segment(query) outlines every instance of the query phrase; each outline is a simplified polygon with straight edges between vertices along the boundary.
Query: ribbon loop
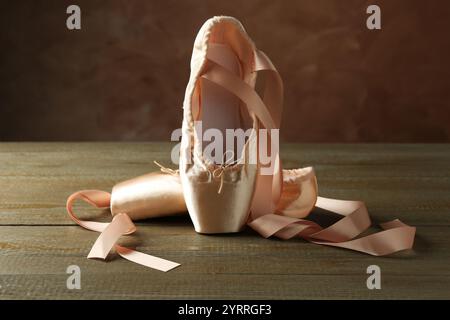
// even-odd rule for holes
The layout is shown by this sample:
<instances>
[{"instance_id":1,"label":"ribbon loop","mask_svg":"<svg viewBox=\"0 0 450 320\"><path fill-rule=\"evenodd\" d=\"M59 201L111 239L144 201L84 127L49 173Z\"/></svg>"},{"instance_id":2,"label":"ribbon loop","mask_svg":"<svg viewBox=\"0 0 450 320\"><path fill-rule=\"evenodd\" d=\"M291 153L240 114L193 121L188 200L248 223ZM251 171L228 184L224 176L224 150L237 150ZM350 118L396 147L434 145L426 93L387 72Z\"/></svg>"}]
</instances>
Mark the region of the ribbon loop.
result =
<instances>
[{"instance_id":1,"label":"ribbon loop","mask_svg":"<svg viewBox=\"0 0 450 320\"><path fill-rule=\"evenodd\" d=\"M180 265L174 262L149 255L117 245L116 243L122 235L127 235L135 232L136 228L129 216L125 213L120 213L114 216L111 223L105 223L81 220L73 213L73 201L80 199L98 208L109 207L111 197L110 193L98 190L82 190L70 195L67 201L66 206L69 217L77 224L87 229L94 231L101 232L88 255L88 258L96 258L105 259L113 247L119 255L126 259L145 266L161 271L166 272Z\"/></svg>"}]
</instances>

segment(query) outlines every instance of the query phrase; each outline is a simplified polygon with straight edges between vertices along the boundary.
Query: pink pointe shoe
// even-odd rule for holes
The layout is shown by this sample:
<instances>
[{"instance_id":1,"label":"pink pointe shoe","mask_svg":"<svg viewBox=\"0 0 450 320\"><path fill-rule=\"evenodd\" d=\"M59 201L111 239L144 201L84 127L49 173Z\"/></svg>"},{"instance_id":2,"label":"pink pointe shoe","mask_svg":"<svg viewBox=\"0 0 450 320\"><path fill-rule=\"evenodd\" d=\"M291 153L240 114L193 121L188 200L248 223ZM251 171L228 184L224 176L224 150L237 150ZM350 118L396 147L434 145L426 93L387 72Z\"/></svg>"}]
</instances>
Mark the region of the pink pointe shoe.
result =
<instances>
[{"instance_id":1,"label":"pink pointe shoe","mask_svg":"<svg viewBox=\"0 0 450 320\"><path fill-rule=\"evenodd\" d=\"M261 178L258 151L258 129L278 129L281 116L282 94L281 80L271 62L262 52L258 51L239 21L234 18L222 16L208 19L201 28L195 40L191 62L191 73L184 100L184 116L182 130L182 139L180 151L180 173L185 201L196 231L200 233L223 233L240 231L248 220L254 194ZM255 90L257 72L264 70L274 72L276 76L275 87L269 91L268 100L275 106L271 111ZM224 138L226 142L220 141L216 146L214 156L208 155L209 147L203 145L208 130ZM236 133L247 133L240 146L229 145L229 130ZM281 187L281 175L279 171L276 178L280 180L277 187ZM271 176L263 179L271 182ZM259 205L268 203L258 201Z\"/></svg>"}]
</instances>

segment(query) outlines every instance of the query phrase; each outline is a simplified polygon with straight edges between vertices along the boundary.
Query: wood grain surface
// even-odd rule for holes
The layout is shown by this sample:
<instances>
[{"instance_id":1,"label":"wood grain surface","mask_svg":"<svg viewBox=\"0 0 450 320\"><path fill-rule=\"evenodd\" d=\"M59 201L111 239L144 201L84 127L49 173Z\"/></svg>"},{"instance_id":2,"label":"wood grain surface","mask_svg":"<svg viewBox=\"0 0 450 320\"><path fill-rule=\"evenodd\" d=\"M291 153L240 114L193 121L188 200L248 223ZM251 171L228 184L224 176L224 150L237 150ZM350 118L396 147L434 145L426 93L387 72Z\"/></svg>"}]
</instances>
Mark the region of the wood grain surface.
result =
<instances>
[{"instance_id":1,"label":"wood grain surface","mask_svg":"<svg viewBox=\"0 0 450 320\"><path fill-rule=\"evenodd\" d=\"M418 228L414 250L385 257L375 257L341 249L313 245L300 239L285 241L262 238L249 229L240 234L208 236L196 234L187 215L139 222L137 234L121 238L120 243L136 247L140 250L181 263L180 268L164 273L133 264L111 253L107 262L85 259L98 234L75 226L65 213L65 199L74 191L87 188L109 190L119 181L156 170L153 159L169 166L170 143L0 143L0 299L153 299L223 298L228 299L347 299L352 298L375 299L450 299L450 145L390 144L286 144L281 148L285 168L314 166L318 177L320 194L328 197L365 200L375 223L397 218ZM381 267L382 290L368 290L366 286L366 268L373 263ZM81 290L69 290L66 286L66 267L74 264L81 267ZM109 219L109 212L94 210L80 203L77 207L84 218Z\"/></svg>"}]
</instances>

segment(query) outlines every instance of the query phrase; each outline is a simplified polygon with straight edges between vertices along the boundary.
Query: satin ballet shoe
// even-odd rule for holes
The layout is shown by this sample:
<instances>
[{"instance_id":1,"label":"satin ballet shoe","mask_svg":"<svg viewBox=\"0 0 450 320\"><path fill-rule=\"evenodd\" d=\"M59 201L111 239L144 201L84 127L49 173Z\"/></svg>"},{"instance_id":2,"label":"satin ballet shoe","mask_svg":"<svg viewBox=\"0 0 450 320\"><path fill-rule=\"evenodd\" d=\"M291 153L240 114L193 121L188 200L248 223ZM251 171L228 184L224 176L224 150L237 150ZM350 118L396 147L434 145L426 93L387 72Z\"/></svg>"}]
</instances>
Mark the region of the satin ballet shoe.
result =
<instances>
[{"instance_id":1,"label":"satin ballet shoe","mask_svg":"<svg viewBox=\"0 0 450 320\"><path fill-rule=\"evenodd\" d=\"M208 19L201 28L195 40L191 62L191 74L187 87L183 106L184 112L180 150L180 163L179 167L185 201L195 229L198 233L220 233L239 232L247 222L259 172L258 153L258 133L260 127L271 129L278 127L265 104L255 91L256 72L267 69L274 70L273 66L266 56L256 49L240 22L234 18L221 16ZM216 151L214 159L205 154L206 149L203 142L203 132L214 130L226 138L229 129L251 132L241 147L229 147L225 141L220 151ZM279 90L268 96L271 102L278 103L281 92ZM201 130L197 124L201 122Z\"/></svg>"},{"instance_id":2,"label":"satin ballet shoe","mask_svg":"<svg viewBox=\"0 0 450 320\"><path fill-rule=\"evenodd\" d=\"M112 190L111 195L110 209L113 216L120 213L127 213L133 221L151 218L168 216L186 212L186 207L182 191L181 183L177 172L166 171L164 172L154 172L141 176L121 182L115 185Z\"/></svg>"},{"instance_id":3,"label":"satin ballet shoe","mask_svg":"<svg viewBox=\"0 0 450 320\"><path fill-rule=\"evenodd\" d=\"M206 155L203 145L203 132L211 129L216 130L225 138L227 129L256 129L257 123L256 119L235 95L221 85L220 80L229 79L250 86L254 78L251 72L253 45L238 21L230 17L214 17L203 24L195 40L191 61L191 73L183 105L184 113L182 128L182 139L180 147L180 174L186 205L195 229L198 233L224 233L240 231L247 221L256 180L257 164L239 163L234 149L221 150L218 160ZM256 139L253 134L238 152L243 156L256 152ZM201 127L195 125L201 122ZM226 143L221 146L226 148Z\"/></svg>"}]
</instances>

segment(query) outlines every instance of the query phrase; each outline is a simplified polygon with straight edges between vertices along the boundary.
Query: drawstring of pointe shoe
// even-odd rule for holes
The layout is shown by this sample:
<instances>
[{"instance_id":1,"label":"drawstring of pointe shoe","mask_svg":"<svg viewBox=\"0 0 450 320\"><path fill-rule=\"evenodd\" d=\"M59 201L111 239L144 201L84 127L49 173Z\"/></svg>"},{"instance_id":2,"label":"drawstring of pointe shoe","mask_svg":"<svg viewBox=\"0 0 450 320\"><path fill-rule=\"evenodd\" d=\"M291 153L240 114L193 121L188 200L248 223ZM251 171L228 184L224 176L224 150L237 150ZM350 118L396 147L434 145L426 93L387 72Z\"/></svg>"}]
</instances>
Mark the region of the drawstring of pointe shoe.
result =
<instances>
[{"instance_id":1,"label":"drawstring of pointe shoe","mask_svg":"<svg viewBox=\"0 0 450 320\"><path fill-rule=\"evenodd\" d=\"M223 158L222 162L224 162L217 167L217 168L212 171L212 176L216 179L220 179L220 184L217 193L220 194L223 188L224 178L224 173L226 169L233 165L234 165L234 151L230 150L228 150L223 154ZM169 168L162 165L158 162L154 160L153 162L159 167L161 172L172 175L177 176L179 175L179 169L174 170L174 169ZM229 154L231 155L228 159L227 156Z\"/></svg>"},{"instance_id":2,"label":"drawstring of pointe shoe","mask_svg":"<svg viewBox=\"0 0 450 320\"><path fill-rule=\"evenodd\" d=\"M169 168L165 167L156 161L154 160L153 162L159 167L161 172L175 176L178 176L179 174L179 169L174 170L174 169Z\"/></svg>"},{"instance_id":3,"label":"drawstring of pointe shoe","mask_svg":"<svg viewBox=\"0 0 450 320\"><path fill-rule=\"evenodd\" d=\"M224 181L224 172L226 169L234 164L234 151L230 150L227 150L223 155L222 164L219 165L212 173L213 178L219 179L220 177L220 183L217 194L220 194L222 190ZM231 157L227 159L226 157L229 152L231 155Z\"/></svg>"}]
</instances>

